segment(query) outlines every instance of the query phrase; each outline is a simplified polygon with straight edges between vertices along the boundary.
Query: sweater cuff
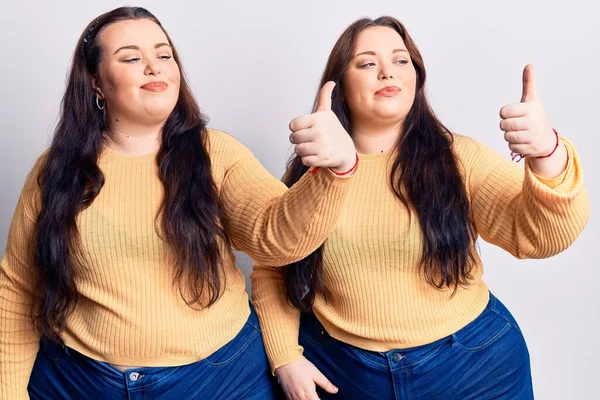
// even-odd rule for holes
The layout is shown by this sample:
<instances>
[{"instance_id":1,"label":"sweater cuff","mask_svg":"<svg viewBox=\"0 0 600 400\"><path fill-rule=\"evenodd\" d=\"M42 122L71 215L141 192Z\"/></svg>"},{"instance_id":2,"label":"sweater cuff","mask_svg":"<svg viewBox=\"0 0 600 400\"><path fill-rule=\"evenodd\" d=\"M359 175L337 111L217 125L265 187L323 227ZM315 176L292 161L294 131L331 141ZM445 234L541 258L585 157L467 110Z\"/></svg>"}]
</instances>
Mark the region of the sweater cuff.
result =
<instances>
[{"instance_id":1,"label":"sweater cuff","mask_svg":"<svg viewBox=\"0 0 600 400\"><path fill-rule=\"evenodd\" d=\"M577 194L583 185L583 177L580 159L578 154L575 148L571 142L565 138L561 137L561 140L564 144L567 151L567 155L568 159L566 168L560 176L552 179L545 179L540 177L533 172L528 162L526 160L525 177L529 182L533 190L538 194L543 197L559 195L559 197L570 198Z\"/></svg>"},{"instance_id":2,"label":"sweater cuff","mask_svg":"<svg viewBox=\"0 0 600 400\"><path fill-rule=\"evenodd\" d=\"M350 178L354 176L359 168L360 161L349 173L341 175L334 172L329 168L312 167L307 171L312 175L323 175L332 180L336 181L343 181Z\"/></svg>"},{"instance_id":3,"label":"sweater cuff","mask_svg":"<svg viewBox=\"0 0 600 400\"><path fill-rule=\"evenodd\" d=\"M300 359L304 358L303 353L303 349L300 345L295 348L291 349L288 351L279 355L274 358L269 360L271 365L271 371L274 376L275 374L275 370L278 368Z\"/></svg>"}]
</instances>

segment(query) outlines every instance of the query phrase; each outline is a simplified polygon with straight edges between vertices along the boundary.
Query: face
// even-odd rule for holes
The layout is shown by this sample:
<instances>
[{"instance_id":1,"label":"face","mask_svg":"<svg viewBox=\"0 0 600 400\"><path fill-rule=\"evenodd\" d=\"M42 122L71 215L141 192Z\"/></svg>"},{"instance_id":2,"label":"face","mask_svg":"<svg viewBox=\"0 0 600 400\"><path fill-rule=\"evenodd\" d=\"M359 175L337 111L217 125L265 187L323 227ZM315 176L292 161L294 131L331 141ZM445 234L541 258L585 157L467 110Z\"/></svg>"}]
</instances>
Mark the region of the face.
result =
<instances>
[{"instance_id":1,"label":"face","mask_svg":"<svg viewBox=\"0 0 600 400\"><path fill-rule=\"evenodd\" d=\"M150 19L122 21L109 25L100 33L99 40L102 51L98 74L94 83L96 89L105 100L109 118L113 121L119 121L137 124L153 124L164 122L172 112L178 100L180 81L180 69L173 57L173 51L163 30Z\"/></svg>"},{"instance_id":2,"label":"face","mask_svg":"<svg viewBox=\"0 0 600 400\"><path fill-rule=\"evenodd\" d=\"M416 86L416 72L410 56L402 38L395 30L387 27L370 27L361 32L357 37L354 54L344 74L345 100L349 108L353 122L361 125L370 124L396 124L402 122L408 113L414 101Z\"/></svg>"}]
</instances>

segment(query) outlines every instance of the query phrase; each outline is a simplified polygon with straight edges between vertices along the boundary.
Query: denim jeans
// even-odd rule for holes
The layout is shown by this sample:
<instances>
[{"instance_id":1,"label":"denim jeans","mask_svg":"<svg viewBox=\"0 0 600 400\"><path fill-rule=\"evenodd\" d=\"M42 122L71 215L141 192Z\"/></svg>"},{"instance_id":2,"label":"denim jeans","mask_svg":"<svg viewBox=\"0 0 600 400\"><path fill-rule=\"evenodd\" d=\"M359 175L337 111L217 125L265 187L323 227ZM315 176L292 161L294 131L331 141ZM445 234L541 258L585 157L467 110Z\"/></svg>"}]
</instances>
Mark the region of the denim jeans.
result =
<instances>
[{"instance_id":1,"label":"denim jeans","mask_svg":"<svg viewBox=\"0 0 600 400\"><path fill-rule=\"evenodd\" d=\"M300 343L305 349L303 354L340 390L335 396L318 389L320 399L355 399L368 400L403 399L483 400L489 399L524 400L533 399L533 393L528 349L520 329L515 320L503 304L491 294L486 308L476 319L454 334L423 346L382 352L367 351L332 338L312 313L301 316Z\"/></svg>"},{"instance_id":2,"label":"denim jeans","mask_svg":"<svg viewBox=\"0 0 600 400\"><path fill-rule=\"evenodd\" d=\"M191 364L174 367L146 367L131 369L124 372L107 363L94 360L70 348L42 339L33 369L28 388L31 399L91 399L129 400L148 399L213 399L225 400L238 399L261 400L274 398L274 384L267 361L256 314L251 305L251 315L242 329L235 338L207 358Z\"/></svg>"}]
</instances>

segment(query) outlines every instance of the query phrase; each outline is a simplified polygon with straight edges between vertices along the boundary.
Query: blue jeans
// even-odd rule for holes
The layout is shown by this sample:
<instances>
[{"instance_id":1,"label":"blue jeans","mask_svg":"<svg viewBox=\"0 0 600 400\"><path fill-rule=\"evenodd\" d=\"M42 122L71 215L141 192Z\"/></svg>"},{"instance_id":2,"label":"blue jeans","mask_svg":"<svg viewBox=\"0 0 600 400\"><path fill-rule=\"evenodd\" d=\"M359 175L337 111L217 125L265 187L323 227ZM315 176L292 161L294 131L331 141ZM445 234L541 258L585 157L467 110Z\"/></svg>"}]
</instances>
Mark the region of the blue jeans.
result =
<instances>
[{"instance_id":1,"label":"blue jeans","mask_svg":"<svg viewBox=\"0 0 600 400\"><path fill-rule=\"evenodd\" d=\"M491 294L486 308L476 319L454 334L423 346L385 352L376 352L364 350L332 338L313 314L302 314L300 331L300 344L305 348L304 355L340 390L335 396L318 389L320 399L403 399L483 400L488 399L524 400L533 398L529 353L521 331L513 317L502 303Z\"/></svg>"},{"instance_id":2,"label":"blue jeans","mask_svg":"<svg viewBox=\"0 0 600 400\"><path fill-rule=\"evenodd\" d=\"M264 348L256 314L251 305L251 315L242 329L235 338L208 357L195 363L176 367L145 367L121 371L107 363L94 360L70 348L45 340L41 340L40 347L33 369L28 388L31 399L109 399L113 400L164 399L220 399L224 400L237 399L261 400L274 398L274 383L270 371Z\"/></svg>"}]
</instances>

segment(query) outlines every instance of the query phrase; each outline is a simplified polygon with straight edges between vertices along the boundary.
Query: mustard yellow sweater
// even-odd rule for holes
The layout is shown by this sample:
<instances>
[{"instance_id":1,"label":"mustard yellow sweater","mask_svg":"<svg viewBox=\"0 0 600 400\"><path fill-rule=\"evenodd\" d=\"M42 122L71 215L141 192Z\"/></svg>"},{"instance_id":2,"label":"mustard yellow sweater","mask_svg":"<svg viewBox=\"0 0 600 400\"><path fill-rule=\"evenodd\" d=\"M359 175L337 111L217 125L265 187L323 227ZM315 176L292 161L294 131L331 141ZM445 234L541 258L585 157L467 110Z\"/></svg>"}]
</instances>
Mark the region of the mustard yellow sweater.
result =
<instances>
[{"instance_id":1,"label":"mustard yellow sweater","mask_svg":"<svg viewBox=\"0 0 600 400\"><path fill-rule=\"evenodd\" d=\"M187 306L174 286L172 269L165 263L165 245L156 234L154 221L162 196L162 186L158 178L154 153L143 156L126 156L105 148L99 160L99 166L105 177L105 184L93 204L78 216L77 223L87 264L78 269L76 280L80 300L69 318L62 338L68 346L94 359L121 365L156 366L173 366L187 364L206 357L231 340L241 330L250 312L242 273L230 259L225 266L227 286L223 295L212 307L197 311ZM209 149L214 177L228 221L233 245L264 265L278 265L301 259L320 246L332 230L352 180L337 178L325 168L314 174L307 174L290 190L266 171L246 147L225 133L209 129ZM18 202L10 228L6 252L0 265L0 399L28 398L26 389L38 347L39 335L32 327L29 315L31 296L38 286L33 278L34 254L32 235L40 209L39 190L36 179L42 161L38 161L27 181Z\"/></svg>"},{"instance_id":2,"label":"mustard yellow sweater","mask_svg":"<svg viewBox=\"0 0 600 400\"><path fill-rule=\"evenodd\" d=\"M408 212L395 197L388 184L390 157L386 154L360 156L360 171L355 178L334 230L325 243L323 281L330 294L326 303L322 295L317 296L312 310L333 338L375 352L427 344L456 332L473 320L484 310L489 298L488 288L481 278L483 271L481 260L477 257L473 280L468 287L462 288L452 297L452 290L438 290L426 283L419 268L422 251L421 229L414 214L410 226ZM566 171L556 179L547 182L535 176L526 163L525 171L482 144L465 136L455 135L453 147L462 167L476 231L481 238L506 250L518 258L540 258L549 257L565 249L576 239L588 220L589 202L583 183L580 161L574 147L565 139L569 159ZM265 265L258 260L252 273L253 301L258 314L269 359L273 370L301 357L303 348L298 344L299 312L287 304L280 268Z\"/></svg>"}]
</instances>

